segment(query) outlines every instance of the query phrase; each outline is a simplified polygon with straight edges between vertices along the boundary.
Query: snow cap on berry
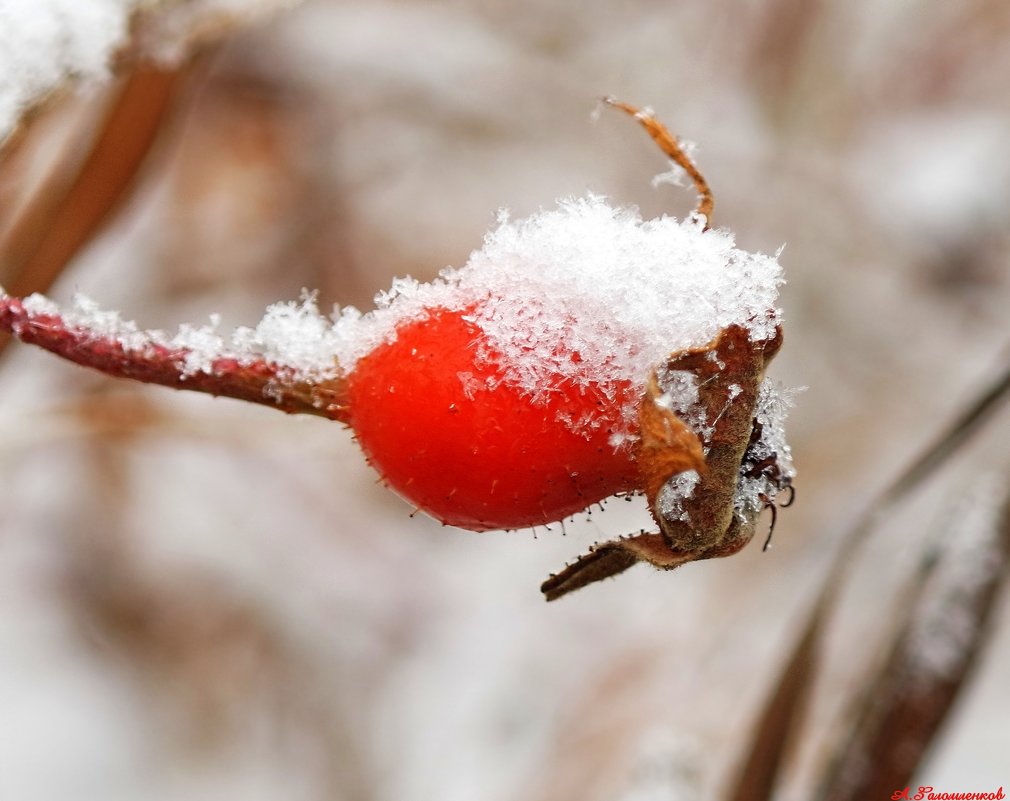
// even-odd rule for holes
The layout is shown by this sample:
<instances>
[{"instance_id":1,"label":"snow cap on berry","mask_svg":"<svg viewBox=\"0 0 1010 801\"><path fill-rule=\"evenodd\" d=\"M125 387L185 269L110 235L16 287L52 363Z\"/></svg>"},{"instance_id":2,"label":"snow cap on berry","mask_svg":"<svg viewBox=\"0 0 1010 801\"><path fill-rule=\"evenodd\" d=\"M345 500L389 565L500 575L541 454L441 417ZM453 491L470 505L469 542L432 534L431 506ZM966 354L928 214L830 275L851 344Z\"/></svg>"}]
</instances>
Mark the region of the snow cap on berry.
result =
<instances>
[{"instance_id":1,"label":"snow cap on berry","mask_svg":"<svg viewBox=\"0 0 1010 801\"><path fill-rule=\"evenodd\" d=\"M705 345L729 324L743 325L754 341L770 338L781 315L775 304L783 275L775 257L738 250L729 231L706 229L696 217L681 221L669 216L644 221L636 208L614 208L598 195L562 201L555 207L514 222L501 212L498 223L462 269L445 269L437 280L428 284L401 278L377 297L377 310L363 315L351 307L341 311L336 324L339 363L350 372L357 360L382 342L395 338L397 326L437 308L468 310L469 318L483 331L482 354L498 363L505 380L527 391L534 403L565 382L598 387L607 395L619 381L643 386L649 374L674 351Z\"/></svg>"}]
</instances>

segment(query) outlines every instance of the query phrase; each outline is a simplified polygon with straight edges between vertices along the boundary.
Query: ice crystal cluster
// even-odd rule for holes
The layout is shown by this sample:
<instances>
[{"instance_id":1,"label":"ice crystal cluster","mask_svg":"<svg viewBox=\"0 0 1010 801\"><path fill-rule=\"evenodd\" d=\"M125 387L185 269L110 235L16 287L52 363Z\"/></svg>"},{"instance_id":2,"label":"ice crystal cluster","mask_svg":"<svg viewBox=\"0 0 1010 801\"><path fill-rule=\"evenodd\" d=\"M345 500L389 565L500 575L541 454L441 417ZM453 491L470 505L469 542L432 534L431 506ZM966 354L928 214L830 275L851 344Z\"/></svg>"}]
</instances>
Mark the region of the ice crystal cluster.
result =
<instances>
[{"instance_id":1,"label":"ice crystal cluster","mask_svg":"<svg viewBox=\"0 0 1010 801\"><path fill-rule=\"evenodd\" d=\"M751 458L758 461L771 457L775 458L780 475L791 480L796 474L791 449L785 437L785 420L792 406L796 390L785 389L776 382L766 378L760 387L754 418L761 427L761 435L751 448ZM763 498L774 498L779 491L773 479L767 475L751 476L742 473L739 479L735 502L735 511L742 520L750 520L757 516L764 506Z\"/></svg>"},{"instance_id":2,"label":"ice crystal cluster","mask_svg":"<svg viewBox=\"0 0 1010 801\"><path fill-rule=\"evenodd\" d=\"M390 291L379 295L377 309L365 315L350 307L337 316L340 362L347 369L379 343L394 337L397 326L434 308L463 309L483 333L482 353L500 363L506 380L525 389L536 403L565 383L598 388L606 394L626 380L643 386L651 371L675 351L707 344L725 327L734 323L748 328L754 341L772 337L779 313L775 305L783 275L776 258L737 249L730 232L703 229L701 222L665 217L644 221L635 208L612 208L603 197L592 196L562 201L556 207L515 222L500 213L499 223L462 269L446 269L435 282L423 284L408 278L395 281Z\"/></svg>"},{"instance_id":3,"label":"ice crystal cluster","mask_svg":"<svg viewBox=\"0 0 1010 801\"><path fill-rule=\"evenodd\" d=\"M445 270L439 281L423 285L406 278L381 298L380 309L354 326L344 358L350 365L379 339L389 337L401 317L427 307L462 308L477 304L472 316L507 366L510 378L533 393L551 390L551 384L563 380L600 384L646 373L676 350L707 344L723 328L733 323L749 326L754 340L772 336L777 314L774 306L783 274L775 258L740 251L727 231L703 230L700 222L663 217L644 222L635 208L612 208L603 197L593 196L559 202L558 207L512 223L504 213L462 270Z\"/></svg>"}]
</instances>

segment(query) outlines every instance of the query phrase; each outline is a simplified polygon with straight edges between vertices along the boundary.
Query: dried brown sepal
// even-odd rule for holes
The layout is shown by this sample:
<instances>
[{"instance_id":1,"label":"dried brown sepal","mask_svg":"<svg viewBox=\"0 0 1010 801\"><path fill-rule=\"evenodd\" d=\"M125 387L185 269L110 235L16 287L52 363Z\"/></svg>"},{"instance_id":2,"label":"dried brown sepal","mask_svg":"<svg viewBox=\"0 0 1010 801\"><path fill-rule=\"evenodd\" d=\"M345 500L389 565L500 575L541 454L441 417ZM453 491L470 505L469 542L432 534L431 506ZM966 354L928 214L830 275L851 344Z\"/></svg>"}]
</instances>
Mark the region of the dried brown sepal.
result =
<instances>
[{"instance_id":1,"label":"dried brown sepal","mask_svg":"<svg viewBox=\"0 0 1010 801\"><path fill-rule=\"evenodd\" d=\"M552 601L582 587L619 574L640 561L645 561L663 569L671 569L691 559L690 555L674 553L659 533L643 533L595 545L585 554L556 574L551 575L540 587L547 601Z\"/></svg>"},{"instance_id":2,"label":"dried brown sepal","mask_svg":"<svg viewBox=\"0 0 1010 801\"><path fill-rule=\"evenodd\" d=\"M23 342L36 345L77 364L95 369L112 376L227 397L270 406L285 412L312 414L347 423L346 383L341 377L316 383L298 379L295 371L285 365L267 361L216 357L208 370L192 371L187 364L191 349L166 345L152 334L139 332L131 334L128 345L114 335L103 336L68 323L59 314L31 312L20 299L0 293L0 331L6 331Z\"/></svg>"},{"instance_id":3,"label":"dried brown sepal","mask_svg":"<svg viewBox=\"0 0 1010 801\"><path fill-rule=\"evenodd\" d=\"M638 459L651 511L660 531L602 543L542 584L541 591L551 601L585 585L619 574L640 560L667 571L687 562L731 555L744 547L753 536L753 526L742 523L735 511L735 497L755 425L754 415L758 392L767 365L782 346L781 328L768 340L751 341L747 328L732 324L707 346L674 353L666 365L652 376L641 404L641 441ZM664 407L662 397L663 377L675 373L690 373L698 385L698 401L691 410L691 418L700 417L703 433L691 431L688 420ZM676 510L663 507L662 488L672 479L692 468L699 474L693 493L683 498ZM673 414L694 437L685 436L679 426L671 426L663 413ZM704 469L696 467L696 443L704 446ZM656 419L664 422L657 428Z\"/></svg>"},{"instance_id":4,"label":"dried brown sepal","mask_svg":"<svg viewBox=\"0 0 1010 801\"><path fill-rule=\"evenodd\" d=\"M659 387L657 376L652 374L639 409L640 439L637 456L645 493L651 509L655 504L658 494L671 476L693 469L701 474L707 471L703 446L696 433L679 417L662 403L664 392Z\"/></svg>"},{"instance_id":5,"label":"dried brown sepal","mask_svg":"<svg viewBox=\"0 0 1010 801\"><path fill-rule=\"evenodd\" d=\"M650 508L671 548L699 553L722 545L731 532L734 510L734 501L745 453L751 439L758 392L767 364L779 350L782 340L780 327L773 339L751 342L748 329L732 324L704 349L687 351L673 356L666 366L666 371L685 371L695 376L699 388L698 402L711 433L704 437L706 471L691 495L682 501L687 519L671 518L659 508L658 499L651 499Z\"/></svg>"},{"instance_id":6,"label":"dried brown sepal","mask_svg":"<svg viewBox=\"0 0 1010 801\"><path fill-rule=\"evenodd\" d=\"M662 151L667 156L690 177L699 197L695 214L705 218L705 228L709 227L714 207L714 198L706 180L691 158L686 153L677 138L649 112L610 97L603 97L603 102L628 114L638 121Z\"/></svg>"}]
</instances>

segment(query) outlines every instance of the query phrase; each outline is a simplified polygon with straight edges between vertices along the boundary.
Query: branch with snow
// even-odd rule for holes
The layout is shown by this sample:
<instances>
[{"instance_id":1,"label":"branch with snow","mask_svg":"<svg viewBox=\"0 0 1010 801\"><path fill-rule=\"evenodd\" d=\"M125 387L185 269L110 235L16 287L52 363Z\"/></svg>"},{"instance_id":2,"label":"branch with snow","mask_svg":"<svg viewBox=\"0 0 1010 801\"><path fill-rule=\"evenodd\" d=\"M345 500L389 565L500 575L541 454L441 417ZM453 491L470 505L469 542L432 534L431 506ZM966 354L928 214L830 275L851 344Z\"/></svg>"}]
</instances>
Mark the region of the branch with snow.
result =
<instances>
[{"instance_id":1,"label":"branch with snow","mask_svg":"<svg viewBox=\"0 0 1010 801\"><path fill-rule=\"evenodd\" d=\"M321 364L305 357L305 343L326 324L311 299L272 307L258 329L239 329L227 344L216 332L214 324L198 328L184 325L173 337L158 331L143 331L114 312L101 311L93 302L79 295L72 309L65 311L38 294L21 300L0 292L0 327L24 342L38 346L71 361L114 376L269 405L290 413L308 413L343 421L347 418L343 381L335 362Z\"/></svg>"}]
</instances>

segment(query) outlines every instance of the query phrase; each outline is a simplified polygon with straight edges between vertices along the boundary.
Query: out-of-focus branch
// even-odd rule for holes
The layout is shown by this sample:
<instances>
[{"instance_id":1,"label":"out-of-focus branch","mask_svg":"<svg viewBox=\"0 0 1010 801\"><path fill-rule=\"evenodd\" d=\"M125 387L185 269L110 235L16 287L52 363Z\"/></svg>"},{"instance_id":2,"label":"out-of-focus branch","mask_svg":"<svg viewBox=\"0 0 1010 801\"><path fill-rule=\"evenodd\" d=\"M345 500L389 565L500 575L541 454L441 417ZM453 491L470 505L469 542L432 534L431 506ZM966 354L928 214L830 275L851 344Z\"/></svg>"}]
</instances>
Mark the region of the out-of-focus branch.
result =
<instances>
[{"instance_id":1,"label":"out-of-focus branch","mask_svg":"<svg viewBox=\"0 0 1010 801\"><path fill-rule=\"evenodd\" d=\"M12 229L0 252L4 286L12 294L20 296L46 291L76 253L91 240L128 193L141 166L155 141L181 78L186 70L164 70L154 67L138 66L123 83L88 154L71 180L67 181L57 166L51 179L44 182Z\"/></svg>"},{"instance_id":2,"label":"out-of-focus branch","mask_svg":"<svg viewBox=\"0 0 1010 801\"><path fill-rule=\"evenodd\" d=\"M756 725L738 780L726 798L730 801L763 801L773 794L782 757L788 742L802 723L809 686L819 671L819 644L826 616L834 604L860 546L894 506L947 462L948 458L961 448L1010 394L1010 367L996 371L997 377L976 396L923 452L911 461L884 490L860 514L849 529L838 558L834 560L813 610L770 693L770 702ZM963 682L962 676L945 688L934 688L942 698L926 699L935 718L930 728L923 728L923 739L915 753L916 761L921 757ZM983 589L974 615L979 622L987 615L993 589ZM984 639L984 627L978 625L979 641L966 645L968 653L978 649ZM1002 559L1006 560L1010 532L1002 540ZM921 701L908 698L906 706L910 709ZM1002 525L1007 528L1010 512L1005 512ZM771 766L763 763L765 755L771 755ZM894 647L897 654L903 646L899 643ZM851 798L871 797L857 794Z\"/></svg>"},{"instance_id":3,"label":"out-of-focus branch","mask_svg":"<svg viewBox=\"0 0 1010 801\"><path fill-rule=\"evenodd\" d=\"M817 666L817 647L828 612L827 599L822 598L807 622L804 631L784 665L777 685L773 688L754 728L744 761L729 789L724 801L770 801L773 797L779 770L789 754L797 722L801 719L806 707Z\"/></svg>"},{"instance_id":4,"label":"out-of-focus branch","mask_svg":"<svg viewBox=\"0 0 1010 801\"><path fill-rule=\"evenodd\" d=\"M915 579L915 590L888 658L878 672L867 681L847 743L823 776L817 797L822 801L857 801L870 798L886 798L907 785L961 689L965 686L971 669L987 639L989 616L998 592L1007 579L1010 562L1010 495L998 507L993 498L972 497L971 507L963 507L937 547L927 555Z\"/></svg>"},{"instance_id":5,"label":"out-of-focus branch","mask_svg":"<svg viewBox=\"0 0 1010 801\"><path fill-rule=\"evenodd\" d=\"M8 4L4 9L4 46L0 52L0 73L5 77L0 86L0 156L11 136L19 136L25 124L39 106L59 90L80 81L100 82L119 72L124 64L146 61L181 64L187 55L203 43L219 39L237 28L257 22L275 12L294 6L300 0L246 0L242 2L212 0L196 3L189 0L161 0L156 4L143 0L91 0L87 3L69 4L52 0L35 0L31 3Z\"/></svg>"}]
</instances>

